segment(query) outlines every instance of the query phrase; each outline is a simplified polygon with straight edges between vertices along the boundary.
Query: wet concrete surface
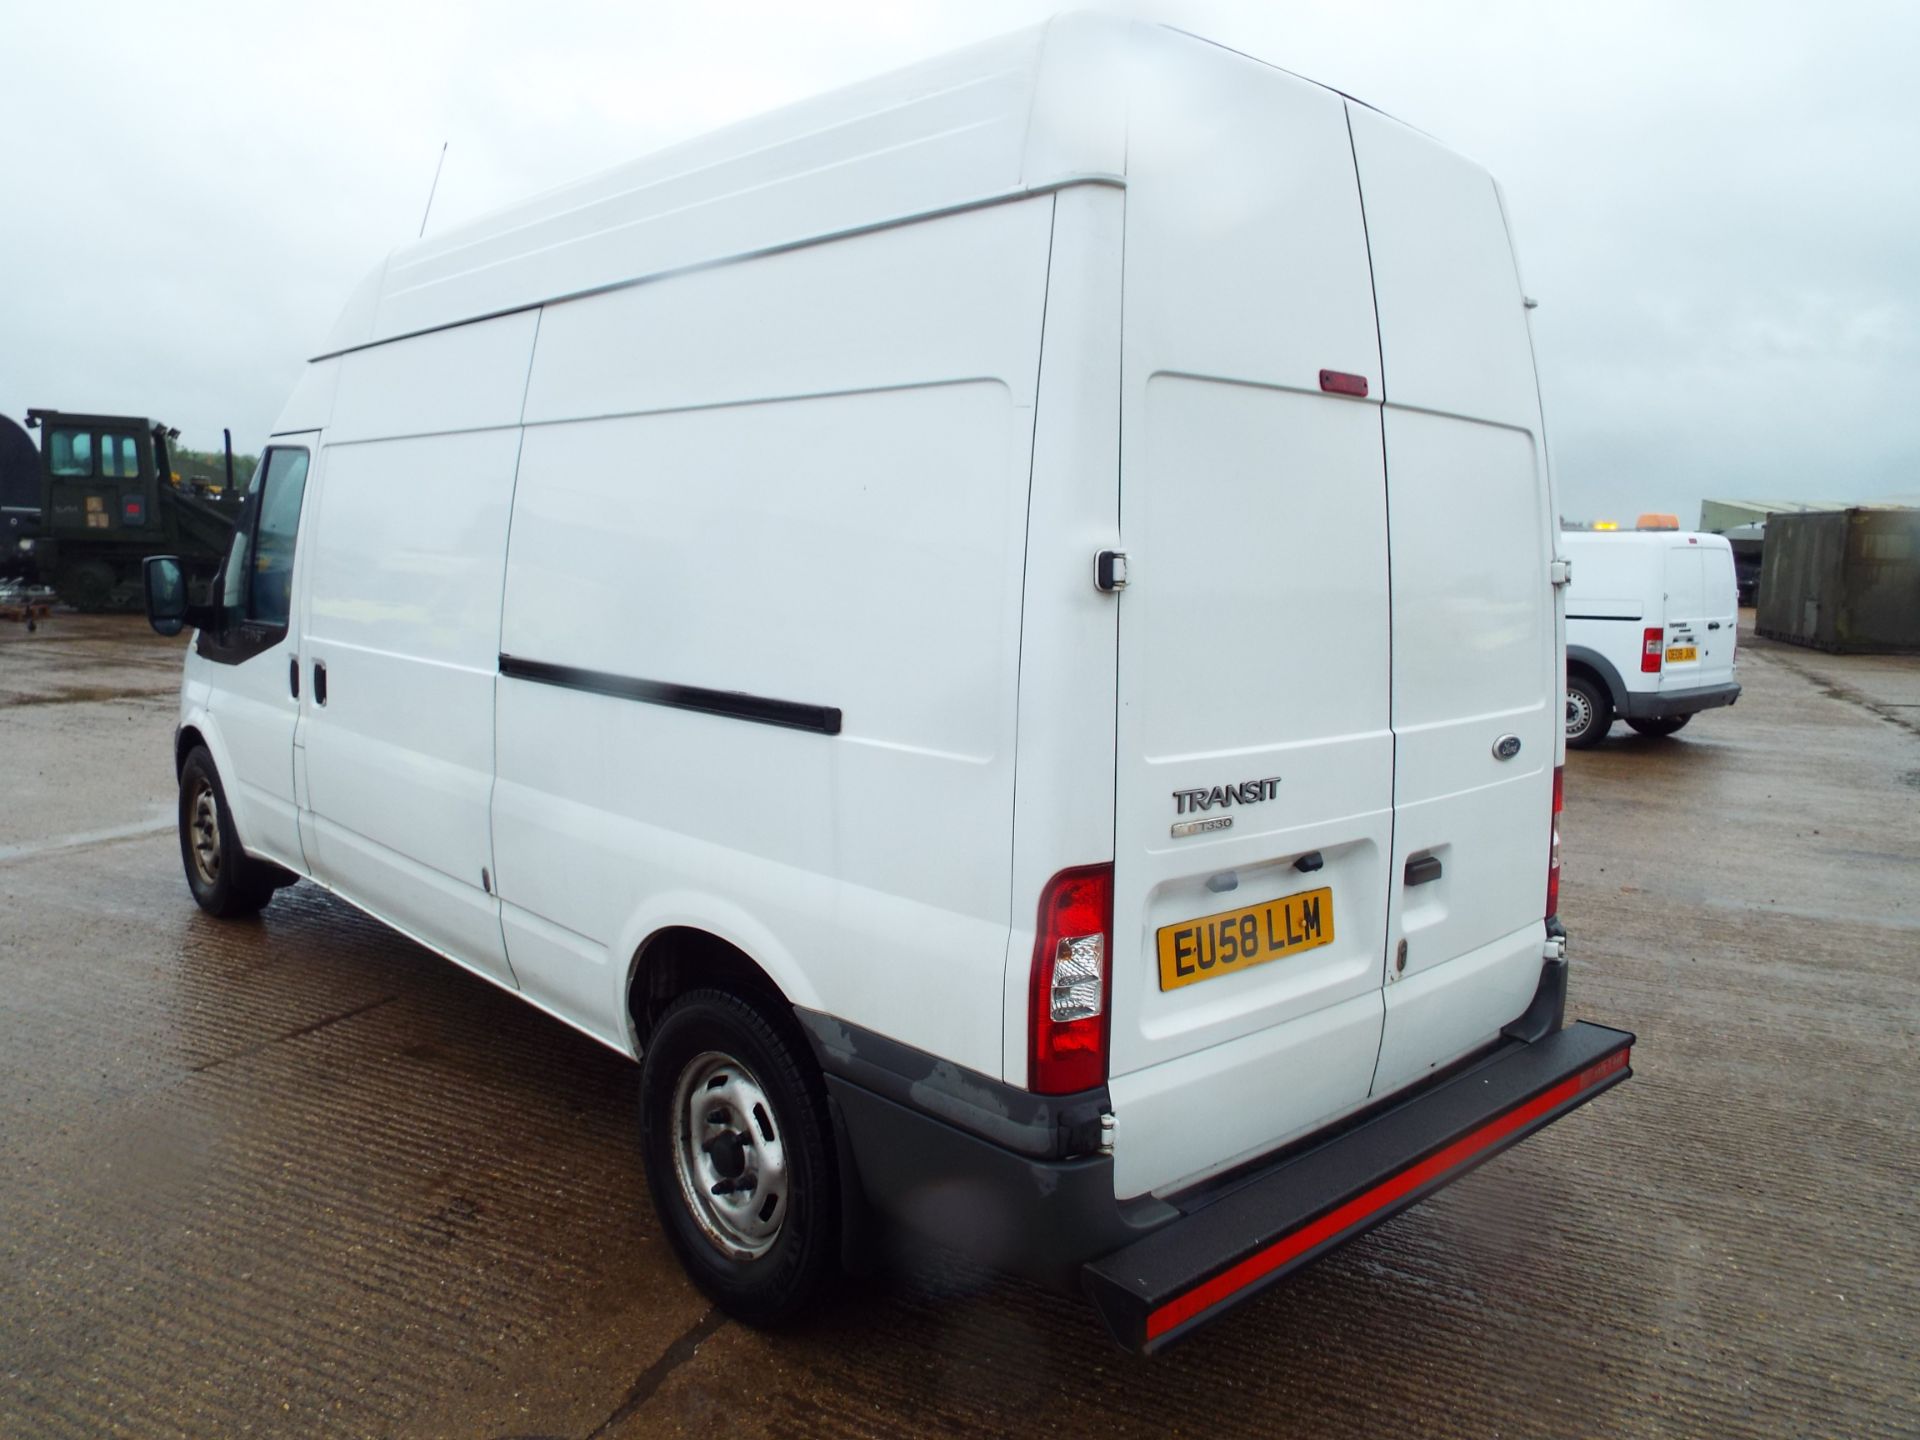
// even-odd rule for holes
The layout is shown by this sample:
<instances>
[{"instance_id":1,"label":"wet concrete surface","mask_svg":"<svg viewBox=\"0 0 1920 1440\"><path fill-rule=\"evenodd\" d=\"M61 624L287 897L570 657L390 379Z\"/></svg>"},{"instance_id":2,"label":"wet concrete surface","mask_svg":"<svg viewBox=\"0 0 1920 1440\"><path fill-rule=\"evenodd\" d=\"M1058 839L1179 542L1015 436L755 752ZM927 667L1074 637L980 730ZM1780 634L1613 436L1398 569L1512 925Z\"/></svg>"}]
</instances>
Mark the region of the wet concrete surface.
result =
<instances>
[{"instance_id":1,"label":"wet concrete surface","mask_svg":"<svg viewBox=\"0 0 1920 1440\"><path fill-rule=\"evenodd\" d=\"M1112 1351L1087 1309L926 1249L888 1278L854 1284L805 1331L766 1336L722 1319L681 1277L649 1205L636 1148L635 1067L305 885L281 894L257 923L216 923L191 905L171 828L170 741L178 650L133 620L57 617L36 635L0 626L0 1436L557 1436L719 1435L1890 1436L1920 1432L1920 1058L1920 711L1920 662L1835 658L1759 644L1742 652L1743 701L1659 742L1625 731L1568 764L1564 909L1575 947L1573 1014L1637 1030L1636 1079L1169 1354L1146 1362Z\"/></svg>"}]
</instances>

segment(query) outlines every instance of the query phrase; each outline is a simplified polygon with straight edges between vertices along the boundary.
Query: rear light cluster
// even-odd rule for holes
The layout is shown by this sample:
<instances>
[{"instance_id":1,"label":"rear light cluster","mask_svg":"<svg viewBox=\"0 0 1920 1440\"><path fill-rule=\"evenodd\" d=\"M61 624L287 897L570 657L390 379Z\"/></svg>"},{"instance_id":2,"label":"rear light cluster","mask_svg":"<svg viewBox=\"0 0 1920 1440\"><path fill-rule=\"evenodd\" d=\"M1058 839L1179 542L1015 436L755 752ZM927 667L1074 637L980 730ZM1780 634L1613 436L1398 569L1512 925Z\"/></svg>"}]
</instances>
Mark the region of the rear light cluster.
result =
<instances>
[{"instance_id":1,"label":"rear light cluster","mask_svg":"<svg viewBox=\"0 0 1920 1440\"><path fill-rule=\"evenodd\" d=\"M1105 1082L1108 1068L1108 1013L1111 989L1110 942L1113 890L1111 864L1064 870L1049 882L1041 897L1031 977L1029 1013L1029 1089L1041 1094L1068 1094L1092 1088Z\"/></svg>"},{"instance_id":2,"label":"rear light cluster","mask_svg":"<svg viewBox=\"0 0 1920 1440\"><path fill-rule=\"evenodd\" d=\"M1564 808L1563 783L1563 767L1556 766L1553 772L1551 828L1545 918L1551 920L1557 915L1561 867L1561 849L1560 818Z\"/></svg>"},{"instance_id":3,"label":"rear light cluster","mask_svg":"<svg viewBox=\"0 0 1920 1440\"><path fill-rule=\"evenodd\" d=\"M1662 666L1664 635L1662 628L1650 627L1643 630L1643 648L1641 658L1641 672L1646 673L1660 673Z\"/></svg>"}]
</instances>

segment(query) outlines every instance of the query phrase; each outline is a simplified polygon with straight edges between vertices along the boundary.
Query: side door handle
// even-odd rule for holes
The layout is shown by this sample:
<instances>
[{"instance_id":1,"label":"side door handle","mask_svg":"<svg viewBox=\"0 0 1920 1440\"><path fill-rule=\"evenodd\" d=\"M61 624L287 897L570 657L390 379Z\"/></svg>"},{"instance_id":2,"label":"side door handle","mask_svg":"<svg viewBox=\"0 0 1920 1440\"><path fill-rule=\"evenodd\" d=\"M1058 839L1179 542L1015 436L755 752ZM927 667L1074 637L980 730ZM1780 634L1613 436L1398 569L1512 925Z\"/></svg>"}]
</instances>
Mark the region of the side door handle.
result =
<instances>
[{"instance_id":1,"label":"side door handle","mask_svg":"<svg viewBox=\"0 0 1920 1440\"><path fill-rule=\"evenodd\" d=\"M1709 622L1707 628L1711 631L1718 631L1721 627L1721 622Z\"/></svg>"},{"instance_id":2,"label":"side door handle","mask_svg":"<svg viewBox=\"0 0 1920 1440\"><path fill-rule=\"evenodd\" d=\"M300 694L299 671L299 661L297 656L292 656L289 660L288 678L291 697L297 700Z\"/></svg>"},{"instance_id":3,"label":"side door handle","mask_svg":"<svg viewBox=\"0 0 1920 1440\"><path fill-rule=\"evenodd\" d=\"M1405 884L1409 887L1427 883L1440 878L1443 872L1442 861L1436 856L1429 855L1410 860L1406 863L1404 874Z\"/></svg>"},{"instance_id":4,"label":"side door handle","mask_svg":"<svg viewBox=\"0 0 1920 1440\"><path fill-rule=\"evenodd\" d=\"M318 705L326 706L328 694L327 685L327 670L324 662L316 660L313 664L313 687L315 700Z\"/></svg>"}]
</instances>

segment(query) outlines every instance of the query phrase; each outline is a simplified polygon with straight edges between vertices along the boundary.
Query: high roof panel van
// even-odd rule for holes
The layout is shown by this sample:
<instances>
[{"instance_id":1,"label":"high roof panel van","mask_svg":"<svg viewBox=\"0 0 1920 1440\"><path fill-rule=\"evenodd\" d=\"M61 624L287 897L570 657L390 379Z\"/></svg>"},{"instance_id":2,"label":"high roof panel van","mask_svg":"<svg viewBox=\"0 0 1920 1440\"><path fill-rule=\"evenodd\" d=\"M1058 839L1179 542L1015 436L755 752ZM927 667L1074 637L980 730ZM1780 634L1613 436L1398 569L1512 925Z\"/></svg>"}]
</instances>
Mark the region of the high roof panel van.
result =
<instances>
[{"instance_id":1,"label":"high roof panel van","mask_svg":"<svg viewBox=\"0 0 1920 1440\"><path fill-rule=\"evenodd\" d=\"M892 1221L1087 1292L1123 1344L1157 1349L1627 1076L1629 1034L1563 1020L1566 967L1556 899L1561 577L1527 317L1499 190L1485 173L1405 125L1274 67L1163 27L1073 17L743 124L394 252L352 298L275 425L216 602L190 606L167 565L148 576L158 624L195 623L178 738L183 859L201 905L235 914L302 876L643 1065L641 1131L652 1199L693 1278L738 1316L784 1319Z\"/></svg>"},{"instance_id":2,"label":"high roof panel van","mask_svg":"<svg viewBox=\"0 0 1920 1440\"><path fill-rule=\"evenodd\" d=\"M1697 712L1735 704L1741 690L1734 678L1738 630L1738 587L1731 545L1723 535L1670 531L1569 533L1561 537L1572 568L1566 615L1566 744L1585 749L1602 742L1616 717L1644 736L1665 737L1678 733Z\"/></svg>"}]
</instances>

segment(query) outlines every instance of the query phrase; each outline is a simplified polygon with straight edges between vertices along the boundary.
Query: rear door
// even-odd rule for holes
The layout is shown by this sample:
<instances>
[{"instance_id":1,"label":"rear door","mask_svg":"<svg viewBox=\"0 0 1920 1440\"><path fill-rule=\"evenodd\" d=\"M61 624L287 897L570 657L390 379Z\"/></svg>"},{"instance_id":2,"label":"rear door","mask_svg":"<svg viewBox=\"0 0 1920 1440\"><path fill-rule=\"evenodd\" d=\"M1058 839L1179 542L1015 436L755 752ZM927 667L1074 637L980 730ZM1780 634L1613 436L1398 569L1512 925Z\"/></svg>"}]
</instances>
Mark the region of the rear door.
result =
<instances>
[{"instance_id":1,"label":"rear door","mask_svg":"<svg viewBox=\"0 0 1920 1440\"><path fill-rule=\"evenodd\" d=\"M1400 123L1351 104L1352 133L1370 240L1385 380L1384 426L1392 585L1392 712L1396 819L1390 872L1384 1031L1374 1094L1391 1092L1487 1042L1527 1006L1540 975L1552 779L1561 711L1554 591L1548 575L1554 537L1526 312L1499 196L1488 174Z\"/></svg>"},{"instance_id":2,"label":"rear door","mask_svg":"<svg viewBox=\"0 0 1920 1440\"><path fill-rule=\"evenodd\" d=\"M1737 644L1738 624L1738 583L1731 546L1716 538L1703 540L1700 546L1703 574L1703 613L1705 620L1701 646L1699 685L1716 685L1732 683Z\"/></svg>"},{"instance_id":3,"label":"rear door","mask_svg":"<svg viewBox=\"0 0 1920 1440\"><path fill-rule=\"evenodd\" d=\"M1662 581L1665 609L1663 659L1659 687L1662 692L1689 691L1723 678L1731 666L1731 644L1715 645L1729 617L1708 601L1707 556L1696 536L1676 537L1663 548Z\"/></svg>"},{"instance_id":4,"label":"rear door","mask_svg":"<svg viewBox=\"0 0 1920 1440\"><path fill-rule=\"evenodd\" d=\"M1134 101L1126 224L1120 525L1134 580L1120 600L1111 1092L1121 1125L1115 1184L1123 1195L1159 1187L1275 1144L1365 1100L1377 1051L1391 809L1386 528L1378 404L1322 390L1322 369L1378 380L1378 363L1364 233L1339 97L1227 52L1179 36Z\"/></svg>"}]
</instances>

